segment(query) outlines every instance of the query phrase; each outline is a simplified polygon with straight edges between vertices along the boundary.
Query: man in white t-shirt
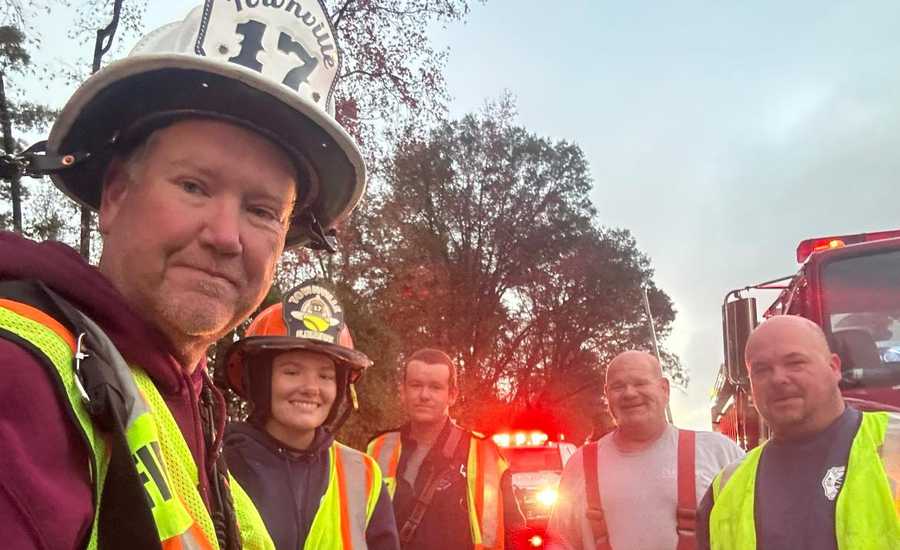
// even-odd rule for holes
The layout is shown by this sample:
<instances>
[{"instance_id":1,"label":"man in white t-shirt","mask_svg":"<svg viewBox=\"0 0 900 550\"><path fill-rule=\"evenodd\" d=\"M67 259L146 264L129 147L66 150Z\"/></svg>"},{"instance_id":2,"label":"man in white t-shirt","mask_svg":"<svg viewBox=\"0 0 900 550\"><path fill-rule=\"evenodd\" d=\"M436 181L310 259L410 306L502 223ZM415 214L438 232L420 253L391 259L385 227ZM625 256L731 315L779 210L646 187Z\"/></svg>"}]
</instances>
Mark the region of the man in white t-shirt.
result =
<instances>
[{"instance_id":1,"label":"man in white t-shirt","mask_svg":"<svg viewBox=\"0 0 900 550\"><path fill-rule=\"evenodd\" d=\"M548 538L550 548L582 550L691 550L695 549L694 526L696 507L715 476L722 468L743 456L743 451L731 440L717 433L680 430L668 423L666 413L670 387L655 357L645 352L629 351L616 356L607 368L606 391L611 411L618 425L617 429L595 442L581 448L566 465L560 483L559 500L550 520Z\"/></svg>"}]
</instances>

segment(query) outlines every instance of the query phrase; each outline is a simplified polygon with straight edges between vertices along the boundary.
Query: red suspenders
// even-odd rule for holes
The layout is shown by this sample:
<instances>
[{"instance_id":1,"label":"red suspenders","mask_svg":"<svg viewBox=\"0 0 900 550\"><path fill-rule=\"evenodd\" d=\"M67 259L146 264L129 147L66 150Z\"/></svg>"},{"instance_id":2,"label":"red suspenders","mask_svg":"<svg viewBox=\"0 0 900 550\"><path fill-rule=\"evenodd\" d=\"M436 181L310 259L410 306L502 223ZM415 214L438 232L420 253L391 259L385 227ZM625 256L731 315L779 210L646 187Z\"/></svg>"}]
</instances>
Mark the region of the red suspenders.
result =
<instances>
[{"instance_id":1,"label":"red suspenders","mask_svg":"<svg viewBox=\"0 0 900 550\"><path fill-rule=\"evenodd\" d=\"M677 487L678 495L676 515L676 529L678 536L677 550L696 550L696 484L695 461L695 432L690 430L679 430Z\"/></svg>"},{"instance_id":2,"label":"red suspenders","mask_svg":"<svg viewBox=\"0 0 900 550\"><path fill-rule=\"evenodd\" d=\"M696 524L695 440L695 431L679 429L677 460L677 492L676 529L678 536L677 550L695 550L696 546L695 528ZM584 468L588 514L597 550L612 550L609 539L608 530L603 513L598 480L598 464L597 443L584 446Z\"/></svg>"}]
</instances>

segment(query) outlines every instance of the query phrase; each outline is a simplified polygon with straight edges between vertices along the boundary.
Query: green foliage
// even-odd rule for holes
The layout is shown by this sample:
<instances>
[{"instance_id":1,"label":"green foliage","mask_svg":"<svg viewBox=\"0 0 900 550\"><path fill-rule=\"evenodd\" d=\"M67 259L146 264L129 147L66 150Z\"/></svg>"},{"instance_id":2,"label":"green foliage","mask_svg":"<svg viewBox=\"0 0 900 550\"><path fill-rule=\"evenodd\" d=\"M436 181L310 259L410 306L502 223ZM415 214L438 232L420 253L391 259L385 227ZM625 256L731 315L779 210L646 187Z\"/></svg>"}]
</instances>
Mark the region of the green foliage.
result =
<instances>
[{"instance_id":1,"label":"green foliage","mask_svg":"<svg viewBox=\"0 0 900 550\"><path fill-rule=\"evenodd\" d=\"M25 39L24 33L18 27L6 25L7 26L0 26L0 64L3 74L10 70L19 71L30 64L30 56L27 52L24 45Z\"/></svg>"},{"instance_id":2,"label":"green foliage","mask_svg":"<svg viewBox=\"0 0 900 550\"><path fill-rule=\"evenodd\" d=\"M28 101L21 101L19 102L11 102L10 116L12 124L17 127L20 132L30 132L45 131L56 117L59 111L46 105L38 104Z\"/></svg>"},{"instance_id":3,"label":"green foliage","mask_svg":"<svg viewBox=\"0 0 900 550\"><path fill-rule=\"evenodd\" d=\"M331 15L343 55L343 66L338 85L336 107L339 122L355 137L366 145L365 151L370 154L370 162L378 159L383 141L379 139L386 121L407 120L436 121L444 112L448 97L443 74L448 52L434 48L429 34L436 27L463 20L469 13L469 0L325 0L324 4Z\"/></svg>"},{"instance_id":4,"label":"green foliage","mask_svg":"<svg viewBox=\"0 0 900 550\"><path fill-rule=\"evenodd\" d=\"M651 263L627 230L602 226L590 198L594 185L584 153L576 144L539 137L517 124L513 99L505 97L460 120L443 120L447 97L443 74L447 53L430 44L429 29L466 18L469 0L327 0L346 60L338 86L338 120L365 145L372 174L369 197L339 230L341 249L332 257L303 250L286 254L279 268L274 288L260 310L280 298L280 291L312 277L325 278L336 285L358 348L375 361L358 385L361 413L352 415L337 436L360 449L375 432L397 426L403 419L396 392L398 366L404 355L422 346L441 347L460 364L462 397L452 412L466 424L485 431L526 415L558 413L557 425L578 440L603 419L601 382L605 365L618 352L633 348L650 349L650 334L641 301L642 288L647 288L658 335L664 342L676 314L670 297L655 285ZM29 46L41 41L32 27L34 4L9 1L0 21L22 24L0 28L0 63L4 76L29 72ZM58 238L77 243L74 209L64 200L36 190L29 202L26 230L38 238ZM45 128L56 112L18 97L9 102L9 119L18 132ZM82 3L70 29L84 44L92 44L95 30L108 22L111 4L93 1ZM140 32L146 2L125 2L120 35ZM209 363L220 387L223 373L215 366L231 343L243 335L247 321L210 348ZM677 383L687 383L679 359L663 349L665 368ZM86 47L71 77L81 80L88 73L91 49ZM248 406L229 392L229 416L244 419ZM0 224L10 226L9 216L0 212Z\"/></svg>"},{"instance_id":5,"label":"green foliage","mask_svg":"<svg viewBox=\"0 0 900 550\"><path fill-rule=\"evenodd\" d=\"M642 288L647 287L658 333L665 338L676 315L669 297L653 284L650 263L627 230L600 227L589 197L593 184L584 154L575 144L538 137L516 124L512 99L507 97L487 106L484 112L440 124L423 135L416 127L400 136L377 194L353 221L345 257L353 261L340 272L347 287L355 291L376 320L390 329L382 336L398 342L401 355L427 345L447 350L460 365L462 394L453 412L466 424L488 431L534 409L583 412L599 394L604 365L616 354L627 349L652 347L642 302ZM569 412L557 420L580 438L590 430L590 417ZM684 381L683 370L675 359L665 365L675 380ZM379 397L368 408L383 407ZM385 421L374 428L389 428Z\"/></svg>"}]
</instances>

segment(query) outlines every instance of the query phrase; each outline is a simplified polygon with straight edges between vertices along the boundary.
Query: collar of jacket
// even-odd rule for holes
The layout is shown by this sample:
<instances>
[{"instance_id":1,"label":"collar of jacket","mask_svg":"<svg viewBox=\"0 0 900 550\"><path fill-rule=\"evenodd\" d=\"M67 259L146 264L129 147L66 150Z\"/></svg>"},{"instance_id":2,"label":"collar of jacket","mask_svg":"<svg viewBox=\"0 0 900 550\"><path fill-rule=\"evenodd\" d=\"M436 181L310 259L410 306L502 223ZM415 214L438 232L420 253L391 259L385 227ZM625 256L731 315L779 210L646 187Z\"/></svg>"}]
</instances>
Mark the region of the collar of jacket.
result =
<instances>
[{"instance_id":1,"label":"collar of jacket","mask_svg":"<svg viewBox=\"0 0 900 550\"><path fill-rule=\"evenodd\" d=\"M322 427L316 428L313 441L307 449L298 449L290 446L273 437L262 428L248 422L232 423L228 429L229 433L228 438L237 435L243 435L253 440L274 454L282 455L290 460L300 460L307 461L324 456L328 449L334 441L333 435Z\"/></svg>"}]
</instances>

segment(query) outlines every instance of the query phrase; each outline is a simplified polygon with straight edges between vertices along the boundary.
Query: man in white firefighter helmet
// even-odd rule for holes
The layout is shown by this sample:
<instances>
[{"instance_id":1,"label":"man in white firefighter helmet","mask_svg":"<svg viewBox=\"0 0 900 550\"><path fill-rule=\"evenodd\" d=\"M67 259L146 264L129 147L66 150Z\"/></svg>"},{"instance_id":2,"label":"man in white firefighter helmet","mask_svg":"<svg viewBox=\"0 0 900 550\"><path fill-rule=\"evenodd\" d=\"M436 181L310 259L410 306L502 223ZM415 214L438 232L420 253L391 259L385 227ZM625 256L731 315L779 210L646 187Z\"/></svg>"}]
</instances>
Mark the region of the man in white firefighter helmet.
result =
<instances>
[{"instance_id":1,"label":"man in white firefighter helmet","mask_svg":"<svg viewBox=\"0 0 900 550\"><path fill-rule=\"evenodd\" d=\"M4 367L0 395L0 520L6 548L238 548L272 547L256 510L236 484L229 482L220 456L224 403L206 377L205 349L247 317L266 296L282 249L302 245L328 249L327 230L350 214L365 190L364 162L355 142L334 120L334 87L341 65L337 41L322 2L253 2L208 0L181 20L147 34L126 58L108 65L83 83L63 107L46 143L28 150L28 171L49 174L57 186L76 201L97 211L104 245L98 268L91 267L67 247L53 243L38 244L12 234L0 234L0 366Z\"/></svg>"}]
</instances>

